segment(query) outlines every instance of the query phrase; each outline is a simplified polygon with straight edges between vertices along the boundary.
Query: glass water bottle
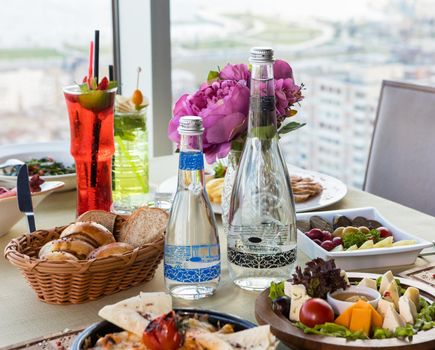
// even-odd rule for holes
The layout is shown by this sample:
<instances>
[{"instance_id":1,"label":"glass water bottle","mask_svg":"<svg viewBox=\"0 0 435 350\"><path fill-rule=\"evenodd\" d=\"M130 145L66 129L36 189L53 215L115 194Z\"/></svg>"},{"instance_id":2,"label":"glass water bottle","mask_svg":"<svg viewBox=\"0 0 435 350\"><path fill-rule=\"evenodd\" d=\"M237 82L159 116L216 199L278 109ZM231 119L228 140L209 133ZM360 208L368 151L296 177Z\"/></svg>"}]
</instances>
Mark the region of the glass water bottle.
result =
<instances>
[{"instance_id":1,"label":"glass water bottle","mask_svg":"<svg viewBox=\"0 0 435 350\"><path fill-rule=\"evenodd\" d=\"M295 207L288 172L279 148L276 122L273 71L273 50L268 48L252 48L249 62L252 66L251 76L249 121L247 137L232 191L229 214L228 251L228 260L230 276L234 283L243 289L259 291L269 287L271 281L280 281L289 278L296 258L296 224Z\"/></svg>"},{"instance_id":2,"label":"glass water bottle","mask_svg":"<svg viewBox=\"0 0 435 350\"><path fill-rule=\"evenodd\" d=\"M221 270L219 239L215 219L204 185L204 158L202 150L202 136L203 130L201 117L187 116L181 118L178 130L181 137L178 179L178 186L171 210L166 233L164 260L164 273L166 286L172 296L191 300L206 297L214 293L219 283Z\"/></svg>"}]
</instances>

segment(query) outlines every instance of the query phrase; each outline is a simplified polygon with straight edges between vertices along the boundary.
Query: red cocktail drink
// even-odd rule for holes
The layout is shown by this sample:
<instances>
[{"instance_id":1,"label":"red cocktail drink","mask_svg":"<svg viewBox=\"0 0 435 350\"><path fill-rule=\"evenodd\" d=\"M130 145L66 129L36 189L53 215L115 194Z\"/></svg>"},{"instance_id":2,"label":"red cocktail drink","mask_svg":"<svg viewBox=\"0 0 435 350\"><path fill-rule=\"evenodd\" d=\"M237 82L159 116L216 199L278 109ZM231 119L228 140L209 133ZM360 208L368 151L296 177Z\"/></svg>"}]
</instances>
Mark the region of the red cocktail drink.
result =
<instances>
[{"instance_id":1,"label":"red cocktail drink","mask_svg":"<svg viewBox=\"0 0 435 350\"><path fill-rule=\"evenodd\" d=\"M97 209L110 211L112 200L112 180L111 176L112 166L112 157L114 153L114 105L116 88L108 90L93 90L84 94L77 85L64 88L64 93L69 115L71 138L71 144L70 151L75 160L77 177L77 216L87 211Z\"/></svg>"}]
</instances>

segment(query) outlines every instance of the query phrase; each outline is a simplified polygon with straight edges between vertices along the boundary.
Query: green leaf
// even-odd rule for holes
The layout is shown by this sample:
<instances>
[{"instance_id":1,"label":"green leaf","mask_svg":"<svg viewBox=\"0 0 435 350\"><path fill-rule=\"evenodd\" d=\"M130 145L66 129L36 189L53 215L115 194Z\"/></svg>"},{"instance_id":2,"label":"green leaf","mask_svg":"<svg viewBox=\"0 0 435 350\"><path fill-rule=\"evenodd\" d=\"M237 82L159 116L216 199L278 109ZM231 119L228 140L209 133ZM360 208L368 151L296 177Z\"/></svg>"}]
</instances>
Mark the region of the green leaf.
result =
<instances>
[{"instance_id":1,"label":"green leaf","mask_svg":"<svg viewBox=\"0 0 435 350\"><path fill-rule=\"evenodd\" d=\"M207 78L207 80L208 84L209 84L216 80L219 76L219 72L217 71L209 71Z\"/></svg>"},{"instance_id":2,"label":"green leaf","mask_svg":"<svg viewBox=\"0 0 435 350\"><path fill-rule=\"evenodd\" d=\"M290 122L285 124L278 130L278 134L286 134L293 131L298 129L306 125L306 123Z\"/></svg>"},{"instance_id":3,"label":"green leaf","mask_svg":"<svg viewBox=\"0 0 435 350\"><path fill-rule=\"evenodd\" d=\"M274 300L285 295L284 290L284 282L280 282L276 283L275 282L271 282L269 294L269 298L273 300Z\"/></svg>"},{"instance_id":4,"label":"green leaf","mask_svg":"<svg viewBox=\"0 0 435 350\"><path fill-rule=\"evenodd\" d=\"M118 87L118 85L117 81L113 81L115 80L111 81L110 81L107 88L108 90L112 89L116 87Z\"/></svg>"}]
</instances>

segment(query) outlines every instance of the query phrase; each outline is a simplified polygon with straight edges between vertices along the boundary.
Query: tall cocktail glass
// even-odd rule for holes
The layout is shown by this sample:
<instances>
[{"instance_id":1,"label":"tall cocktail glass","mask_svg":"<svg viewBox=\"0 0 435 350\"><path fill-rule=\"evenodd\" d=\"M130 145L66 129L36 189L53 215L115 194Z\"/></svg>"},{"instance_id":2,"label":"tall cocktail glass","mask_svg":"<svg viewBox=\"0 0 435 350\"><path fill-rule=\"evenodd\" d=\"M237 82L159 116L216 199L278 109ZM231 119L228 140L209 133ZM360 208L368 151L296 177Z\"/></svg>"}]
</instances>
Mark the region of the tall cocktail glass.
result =
<instances>
[{"instance_id":1,"label":"tall cocktail glass","mask_svg":"<svg viewBox=\"0 0 435 350\"><path fill-rule=\"evenodd\" d=\"M116 88L108 90L93 90L89 92L83 93L78 86L69 86L63 89L69 115L71 138L70 151L75 161L77 178L77 216L87 211L96 209L109 211L112 203L112 180L111 176L112 166L112 157L114 153L114 105Z\"/></svg>"}]
</instances>

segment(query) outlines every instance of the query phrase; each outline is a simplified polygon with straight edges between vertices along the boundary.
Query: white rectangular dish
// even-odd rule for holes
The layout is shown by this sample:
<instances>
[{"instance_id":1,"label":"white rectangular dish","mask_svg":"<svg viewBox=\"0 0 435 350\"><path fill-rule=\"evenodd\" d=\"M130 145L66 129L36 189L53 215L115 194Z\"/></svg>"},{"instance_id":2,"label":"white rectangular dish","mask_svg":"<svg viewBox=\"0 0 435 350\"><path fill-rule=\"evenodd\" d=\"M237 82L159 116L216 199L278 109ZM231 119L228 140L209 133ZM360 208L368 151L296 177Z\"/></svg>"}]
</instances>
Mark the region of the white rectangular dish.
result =
<instances>
[{"instance_id":1,"label":"white rectangular dish","mask_svg":"<svg viewBox=\"0 0 435 350\"><path fill-rule=\"evenodd\" d=\"M389 222L373 207L359 208L297 214L297 220L307 221L314 215L319 216L332 223L335 216L342 215L347 216L351 220L359 216L378 221L385 227L391 230L395 241L402 240L417 240L416 244L404 246L348 251L342 251L334 252L323 249L298 229L297 233L298 247L311 259L319 257L325 260L334 259L337 266L346 270L356 270L385 267L387 269L392 266L408 265L414 263L421 250L432 246L432 243L408 233L398 228Z\"/></svg>"}]
</instances>

